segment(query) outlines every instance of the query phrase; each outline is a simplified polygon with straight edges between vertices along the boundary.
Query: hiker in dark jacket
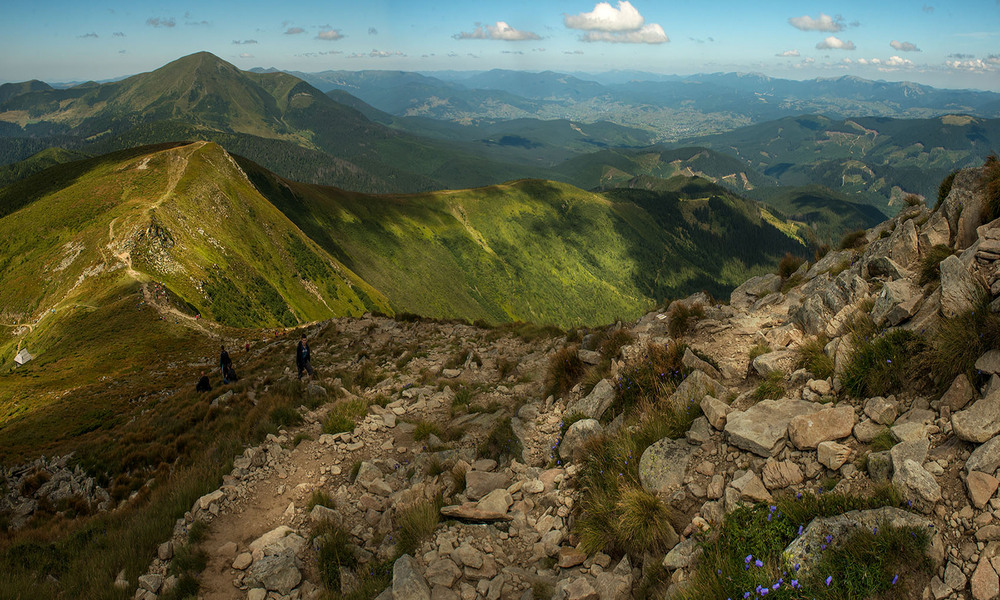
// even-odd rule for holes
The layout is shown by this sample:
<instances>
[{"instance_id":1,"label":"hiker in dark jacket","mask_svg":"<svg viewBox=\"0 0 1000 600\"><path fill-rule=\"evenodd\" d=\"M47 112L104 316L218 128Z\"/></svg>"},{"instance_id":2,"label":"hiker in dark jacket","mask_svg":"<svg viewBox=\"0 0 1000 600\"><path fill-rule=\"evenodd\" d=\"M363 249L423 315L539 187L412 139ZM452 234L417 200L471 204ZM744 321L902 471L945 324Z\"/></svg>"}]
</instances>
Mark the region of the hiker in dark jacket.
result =
<instances>
[{"instance_id":1,"label":"hiker in dark jacket","mask_svg":"<svg viewBox=\"0 0 1000 600\"><path fill-rule=\"evenodd\" d=\"M302 334L301 338L298 345L296 355L296 362L298 373L298 378L301 379L305 371L311 376L313 375L313 368L311 367L310 354L310 350L306 339L306 335Z\"/></svg>"},{"instance_id":2,"label":"hiker in dark jacket","mask_svg":"<svg viewBox=\"0 0 1000 600\"><path fill-rule=\"evenodd\" d=\"M196 386L196 391L201 392L206 392L211 391L211 387L208 376L202 370L201 376Z\"/></svg>"},{"instance_id":3,"label":"hiker in dark jacket","mask_svg":"<svg viewBox=\"0 0 1000 600\"><path fill-rule=\"evenodd\" d=\"M220 364L220 368L223 381L224 384L229 383L229 374L232 369L232 362L224 346L221 347Z\"/></svg>"}]
</instances>

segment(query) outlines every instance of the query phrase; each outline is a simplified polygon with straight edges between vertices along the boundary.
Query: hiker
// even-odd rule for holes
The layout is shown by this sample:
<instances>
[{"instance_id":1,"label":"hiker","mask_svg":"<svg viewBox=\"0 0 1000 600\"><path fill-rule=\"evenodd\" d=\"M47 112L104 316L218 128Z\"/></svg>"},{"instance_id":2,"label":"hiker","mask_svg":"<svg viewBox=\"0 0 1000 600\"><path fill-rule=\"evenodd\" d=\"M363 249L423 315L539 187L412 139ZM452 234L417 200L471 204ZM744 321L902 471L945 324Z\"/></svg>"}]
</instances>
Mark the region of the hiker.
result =
<instances>
[{"instance_id":1,"label":"hiker","mask_svg":"<svg viewBox=\"0 0 1000 600\"><path fill-rule=\"evenodd\" d=\"M228 375L232 368L232 362L227 351L226 351L224 344L221 348L220 363L220 368L223 381L224 384L229 383Z\"/></svg>"},{"instance_id":2,"label":"hiker","mask_svg":"<svg viewBox=\"0 0 1000 600\"><path fill-rule=\"evenodd\" d=\"M314 372L311 366L310 355L310 350L306 339L306 335L302 333L302 335L297 348L296 359L296 363L298 371L298 378L301 379L304 372L307 372L311 377Z\"/></svg>"},{"instance_id":3,"label":"hiker","mask_svg":"<svg viewBox=\"0 0 1000 600\"><path fill-rule=\"evenodd\" d=\"M211 391L211 387L208 376L202 370L201 376L196 386L196 391L201 392L206 392Z\"/></svg>"},{"instance_id":4,"label":"hiker","mask_svg":"<svg viewBox=\"0 0 1000 600\"><path fill-rule=\"evenodd\" d=\"M230 383L239 381L239 379L231 362L226 369L226 377Z\"/></svg>"}]
</instances>

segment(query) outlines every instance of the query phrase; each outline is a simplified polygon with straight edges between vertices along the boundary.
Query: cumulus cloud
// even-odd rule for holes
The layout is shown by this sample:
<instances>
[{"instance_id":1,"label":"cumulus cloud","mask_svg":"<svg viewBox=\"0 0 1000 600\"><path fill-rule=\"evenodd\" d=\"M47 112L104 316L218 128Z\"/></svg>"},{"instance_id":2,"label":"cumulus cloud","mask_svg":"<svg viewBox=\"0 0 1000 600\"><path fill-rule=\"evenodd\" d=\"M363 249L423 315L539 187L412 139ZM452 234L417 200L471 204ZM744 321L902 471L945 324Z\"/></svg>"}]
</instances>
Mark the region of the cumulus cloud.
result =
<instances>
[{"instance_id":1,"label":"cumulus cloud","mask_svg":"<svg viewBox=\"0 0 1000 600\"><path fill-rule=\"evenodd\" d=\"M908 67L913 66L913 62L908 59L904 59L898 56L893 56L884 62L885 65L891 67Z\"/></svg>"},{"instance_id":2,"label":"cumulus cloud","mask_svg":"<svg viewBox=\"0 0 1000 600\"><path fill-rule=\"evenodd\" d=\"M818 49L828 49L851 50L857 49L852 41L844 41L834 36L829 36L815 46Z\"/></svg>"},{"instance_id":3,"label":"cumulus cloud","mask_svg":"<svg viewBox=\"0 0 1000 600\"><path fill-rule=\"evenodd\" d=\"M305 33L304 29L300 27L292 27L287 29L284 33L286 35L295 35Z\"/></svg>"},{"instance_id":4,"label":"cumulus cloud","mask_svg":"<svg viewBox=\"0 0 1000 600\"><path fill-rule=\"evenodd\" d=\"M921 50L914 44L910 42L902 42L895 40L890 41L890 46L894 49L898 51L909 52L920 52Z\"/></svg>"},{"instance_id":5,"label":"cumulus cloud","mask_svg":"<svg viewBox=\"0 0 1000 600\"><path fill-rule=\"evenodd\" d=\"M985 62L992 65L1000 65L1000 55L992 54L986 57Z\"/></svg>"},{"instance_id":6,"label":"cumulus cloud","mask_svg":"<svg viewBox=\"0 0 1000 600\"><path fill-rule=\"evenodd\" d=\"M477 23L475 29L471 32L462 32L454 35L453 37L460 40L467 39L485 39L507 41L537 40L542 38L533 32L517 30L504 21L497 21L495 25L485 25Z\"/></svg>"},{"instance_id":7,"label":"cumulus cloud","mask_svg":"<svg viewBox=\"0 0 1000 600\"><path fill-rule=\"evenodd\" d=\"M618 32L632 31L640 29L645 23L644 19L628 0L620 0L616 8L607 2L601 2L595 5L594 11L573 15L564 15L564 23L568 28L589 31Z\"/></svg>"},{"instance_id":8,"label":"cumulus cloud","mask_svg":"<svg viewBox=\"0 0 1000 600\"><path fill-rule=\"evenodd\" d=\"M339 30L333 29L327 29L319 32L315 39L331 41L342 39L345 36L341 34Z\"/></svg>"},{"instance_id":9,"label":"cumulus cloud","mask_svg":"<svg viewBox=\"0 0 1000 600\"><path fill-rule=\"evenodd\" d=\"M592 11L575 15L564 15L564 23L568 28L581 30L586 32L580 39L585 42L636 43L659 44L669 42L669 38L659 24L646 24L644 18L628 0L620 0L615 8L606 2L597 3Z\"/></svg>"},{"instance_id":10,"label":"cumulus cloud","mask_svg":"<svg viewBox=\"0 0 1000 600\"><path fill-rule=\"evenodd\" d=\"M113 35L113 37L122 37L122 38L126 37L126 34L123 32L115 32L111 35Z\"/></svg>"},{"instance_id":11,"label":"cumulus cloud","mask_svg":"<svg viewBox=\"0 0 1000 600\"><path fill-rule=\"evenodd\" d=\"M781 57L799 57L800 53L796 48L791 50L787 50L783 52L777 54L774 56Z\"/></svg>"},{"instance_id":12,"label":"cumulus cloud","mask_svg":"<svg viewBox=\"0 0 1000 600\"><path fill-rule=\"evenodd\" d=\"M246 40L234 40L233 39L232 44L239 45L244 45L257 44L258 42L257 40L253 39L248 39Z\"/></svg>"},{"instance_id":13,"label":"cumulus cloud","mask_svg":"<svg viewBox=\"0 0 1000 600\"><path fill-rule=\"evenodd\" d=\"M586 42L634 43L658 44L665 43L670 41L661 26L657 24L648 24L635 31L617 32L591 31L586 33L581 39Z\"/></svg>"},{"instance_id":14,"label":"cumulus cloud","mask_svg":"<svg viewBox=\"0 0 1000 600\"><path fill-rule=\"evenodd\" d=\"M147 19L146 24L153 27L158 28L163 27L172 28L176 26L176 22L174 18L168 18L152 17Z\"/></svg>"},{"instance_id":15,"label":"cumulus cloud","mask_svg":"<svg viewBox=\"0 0 1000 600\"><path fill-rule=\"evenodd\" d=\"M376 35L378 34L378 30L374 27L370 27L368 30L368 34L371 35Z\"/></svg>"},{"instance_id":16,"label":"cumulus cloud","mask_svg":"<svg viewBox=\"0 0 1000 600\"><path fill-rule=\"evenodd\" d=\"M993 62L987 62L992 58L998 58L992 56L986 60L978 59L946 61L946 65L951 68L957 70L975 72L986 72L995 70L994 65L1000 64L1000 59Z\"/></svg>"},{"instance_id":17,"label":"cumulus cloud","mask_svg":"<svg viewBox=\"0 0 1000 600\"><path fill-rule=\"evenodd\" d=\"M92 33L87 33L76 37L83 38L99 38L98 34L94 32L90 32Z\"/></svg>"},{"instance_id":18,"label":"cumulus cloud","mask_svg":"<svg viewBox=\"0 0 1000 600\"><path fill-rule=\"evenodd\" d=\"M788 21L793 27L805 31L814 31L837 32L844 30L843 18L839 16L835 17L820 13L819 17L815 19L807 15L789 18Z\"/></svg>"}]
</instances>

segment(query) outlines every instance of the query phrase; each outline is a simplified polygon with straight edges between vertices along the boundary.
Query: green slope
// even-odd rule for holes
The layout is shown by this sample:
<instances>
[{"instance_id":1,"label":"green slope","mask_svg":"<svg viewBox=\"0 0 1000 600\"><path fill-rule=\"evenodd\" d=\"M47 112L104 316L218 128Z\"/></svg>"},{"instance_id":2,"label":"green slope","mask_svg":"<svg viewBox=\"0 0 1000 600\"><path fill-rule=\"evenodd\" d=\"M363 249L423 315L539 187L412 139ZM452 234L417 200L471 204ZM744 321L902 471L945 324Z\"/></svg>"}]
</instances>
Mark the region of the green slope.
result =
<instances>
[{"instance_id":1,"label":"green slope","mask_svg":"<svg viewBox=\"0 0 1000 600\"><path fill-rule=\"evenodd\" d=\"M387 300L321 249L256 191L230 156L214 143L199 142L133 150L54 167L0 190L0 277L5 284L0 291L1 318L5 325L27 324L34 329L21 342L38 342L32 335L65 311L96 307L93 299L107 296L107 290L152 283L183 311L200 314L224 324L238 327L287 326L337 315L360 314L368 310L389 310ZM0 353L11 353L16 327L6 327Z\"/></svg>"},{"instance_id":2,"label":"green slope","mask_svg":"<svg viewBox=\"0 0 1000 600\"><path fill-rule=\"evenodd\" d=\"M704 181L679 190L645 192L618 190L597 194L552 181L524 180L484 188L400 196L374 196L283 180L248 161L239 161L256 187L316 242L389 298L396 310L435 316L500 321L522 320L563 325L605 323L619 317L633 317L655 302L705 289L720 296L751 275L771 269L786 251L804 253L806 247L769 224L760 206Z\"/></svg>"}]
</instances>

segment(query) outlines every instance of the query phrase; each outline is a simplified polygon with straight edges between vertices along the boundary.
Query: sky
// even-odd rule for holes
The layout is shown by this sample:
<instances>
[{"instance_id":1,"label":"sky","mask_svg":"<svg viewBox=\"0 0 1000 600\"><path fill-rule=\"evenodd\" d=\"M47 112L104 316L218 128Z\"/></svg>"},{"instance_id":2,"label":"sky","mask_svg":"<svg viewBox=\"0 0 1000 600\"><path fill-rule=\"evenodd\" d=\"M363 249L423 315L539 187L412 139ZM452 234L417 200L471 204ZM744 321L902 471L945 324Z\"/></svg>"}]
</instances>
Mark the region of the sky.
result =
<instances>
[{"instance_id":1,"label":"sky","mask_svg":"<svg viewBox=\"0 0 1000 600\"><path fill-rule=\"evenodd\" d=\"M1000 91L1000 0L878 0L829 2L640 0L601 2L590 0L381 0L306 2L81 2L77 0L12 1L5 3L0 21L0 83L40 79L51 83L111 79L156 69L170 61L198 51L209 51L243 69L263 67L302 71L385 69L416 71L504 69L594 73L615 70L640 70L666 74L753 72L792 80L849 75L885 81L911 81L941 87Z\"/></svg>"}]
</instances>

